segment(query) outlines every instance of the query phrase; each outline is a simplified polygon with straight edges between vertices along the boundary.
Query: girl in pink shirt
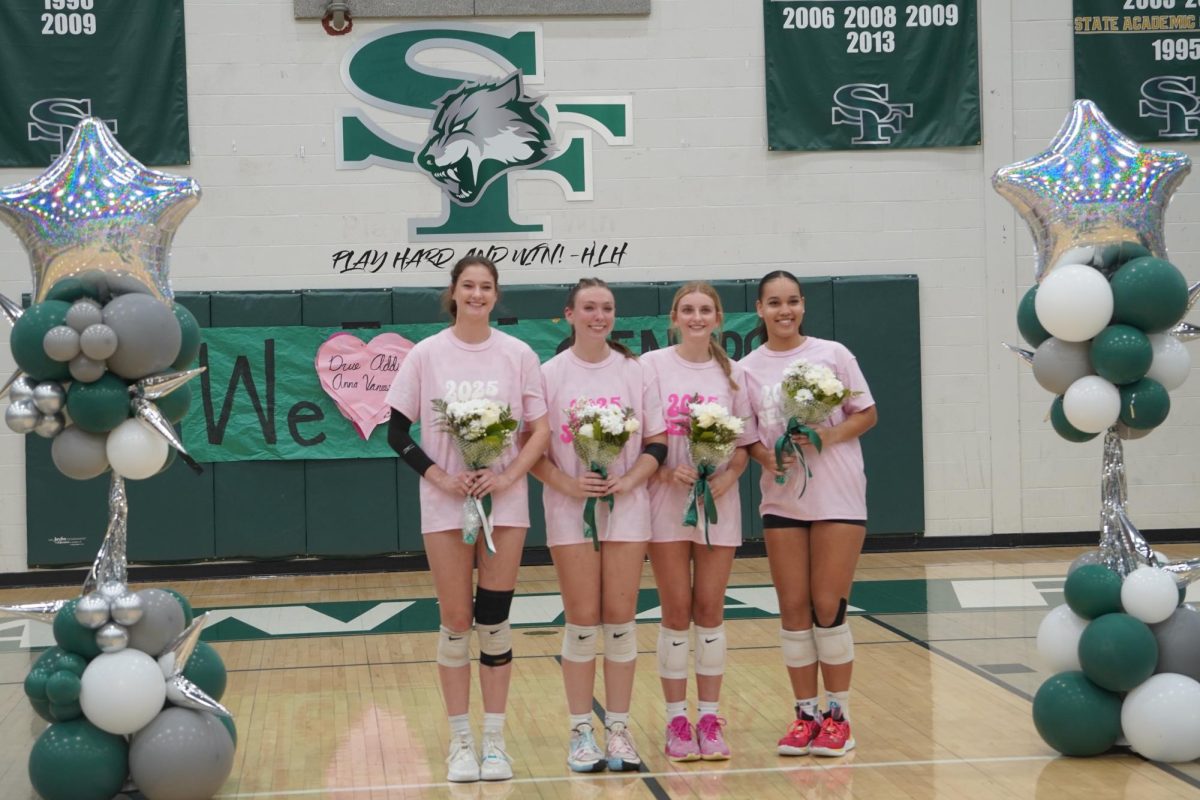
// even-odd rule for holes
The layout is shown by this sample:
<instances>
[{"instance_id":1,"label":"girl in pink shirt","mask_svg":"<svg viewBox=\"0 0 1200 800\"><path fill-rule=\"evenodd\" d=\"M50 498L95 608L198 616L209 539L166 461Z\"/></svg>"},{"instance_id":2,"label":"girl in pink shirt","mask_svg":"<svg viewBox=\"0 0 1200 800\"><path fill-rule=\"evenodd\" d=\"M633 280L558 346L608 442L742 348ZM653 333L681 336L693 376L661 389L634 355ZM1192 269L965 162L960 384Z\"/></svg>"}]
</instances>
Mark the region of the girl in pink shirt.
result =
<instances>
[{"instance_id":1,"label":"girl in pink shirt","mask_svg":"<svg viewBox=\"0 0 1200 800\"><path fill-rule=\"evenodd\" d=\"M723 315L719 296L710 284L695 281L678 289L672 302L670 332L677 345L643 355L642 360L654 373L665 413L669 456L650 484L652 538L649 550L661 604L661 617L657 653L668 721L664 751L672 761L723 760L731 753L722 736L718 702L726 655L723 613L726 590L736 547L741 544L741 508L737 482L748 461L748 446L758 438L740 366L731 363L718 340ZM698 511L698 526L685 526L682 521L698 475L689 455L688 433L689 405L698 396L700 402L718 403L746 424L732 459L708 479L719 519L704 528L703 508ZM688 633L694 620L696 628L695 666L700 716L694 730L687 715Z\"/></svg>"},{"instance_id":2,"label":"girl in pink shirt","mask_svg":"<svg viewBox=\"0 0 1200 800\"><path fill-rule=\"evenodd\" d=\"M504 749L503 730L512 659L509 613L529 519L526 472L545 453L549 432L538 359L529 346L489 325L489 316L498 298L498 273L492 261L469 255L456 263L443 302L454 321L450 327L418 343L405 359L386 397L392 410L388 441L420 475L420 509L425 549L434 581L441 618L437 655L439 676L451 728L447 778L452 782L511 779L511 761ZM521 425L517 441L490 468L469 471L450 434L442 429L434 401L452 402L486 398L508 408ZM463 502L468 496L481 497L492 496L494 554L486 553L484 535L471 545L463 541ZM479 637L481 690L484 706L484 731L478 755L469 725L470 673L469 643L473 628ZM421 425L421 446L416 445L408 431L416 419ZM473 592L473 570L478 565L478 588Z\"/></svg>"},{"instance_id":3,"label":"girl in pink shirt","mask_svg":"<svg viewBox=\"0 0 1200 800\"><path fill-rule=\"evenodd\" d=\"M769 562L781 613L782 650L796 700L796 719L777 746L781 755L842 755L855 747L849 721L849 692L853 660L853 640L845 616L854 570L864 542L866 527L866 484L859 437L876 424L877 415L869 389L853 355L839 343L803 335L804 296L797 278L784 270L767 274L759 284L757 309L766 343L741 360L758 426L758 438L750 453L763 466L761 511ZM785 368L799 359L829 367L846 387L855 393L816 428L821 441L820 452L804 433L792 437L802 448L812 475L805 489L803 466L788 457L784 465L785 484L776 483L775 441L787 430L788 417L780 408L780 388ZM817 695L818 662L826 690L828 711L822 718Z\"/></svg>"},{"instance_id":4,"label":"girl in pink shirt","mask_svg":"<svg viewBox=\"0 0 1200 800\"><path fill-rule=\"evenodd\" d=\"M562 666L571 724L568 766L576 772L637 770L642 765L627 727L637 654L637 638L634 620L642 566L651 532L650 503L645 483L666 457L665 428L658 393L650 371L624 347L608 340L616 318L613 294L602 279L585 278L573 287L567 297L565 316L572 327L571 346L544 364L542 374L552 433L549 453L532 470L543 483L547 539L560 584L566 621L562 653ZM634 409L640 427L632 433L606 477L587 470L575 453L566 411L579 398ZM606 749L601 751L595 740L591 719L597 639L604 639L604 661ZM614 497L611 514L606 503L596 503L597 543L584 537L583 513L586 498Z\"/></svg>"}]
</instances>

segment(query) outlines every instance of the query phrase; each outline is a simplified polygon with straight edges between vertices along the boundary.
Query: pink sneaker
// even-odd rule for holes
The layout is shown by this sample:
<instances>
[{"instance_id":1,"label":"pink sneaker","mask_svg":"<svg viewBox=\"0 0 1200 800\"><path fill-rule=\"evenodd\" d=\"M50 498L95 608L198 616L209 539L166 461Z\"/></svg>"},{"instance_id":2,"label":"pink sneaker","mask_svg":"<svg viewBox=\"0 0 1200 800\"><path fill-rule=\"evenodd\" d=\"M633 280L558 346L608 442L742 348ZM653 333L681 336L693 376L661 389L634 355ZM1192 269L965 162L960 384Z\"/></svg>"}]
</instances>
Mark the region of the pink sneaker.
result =
<instances>
[{"instance_id":1,"label":"pink sneaker","mask_svg":"<svg viewBox=\"0 0 1200 800\"><path fill-rule=\"evenodd\" d=\"M700 756L703 760L710 761L725 760L729 759L731 754L730 749L724 740L721 729L727 723L724 719L710 713L703 716L697 722L697 732L699 743Z\"/></svg>"},{"instance_id":2,"label":"pink sneaker","mask_svg":"<svg viewBox=\"0 0 1200 800\"><path fill-rule=\"evenodd\" d=\"M791 756L809 755L813 741L821 730L821 724L812 718L808 719L796 719L791 722L785 736L779 740L777 751L780 755Z\"/></svg>"},{"instance_id":3,"label":"pink sneaker","mask_svg":"<svg viewBox=\"0 0 1200 800\"><path fill-rule=\"evenodd\" d=\"M680 715L673 718L669 723L666 730L666 743L664 751L669 760L676 762L685 762L698 760L702 757L691 725L685 716Z\"/></svg>"},{"instance_id":4,"label":"pink sneaker","mask_svg":"<svg viewBox=\"0 0 1200 800\"><path fill-rule=\"evenodd\" d=\"M814 755L835 757L844 755L855 747L855 741L850 729L850 722L840 717L835 719L832 713L827 713L822 723L818 734L811 744L810 752Z\"/></svg>"}]
</instances>

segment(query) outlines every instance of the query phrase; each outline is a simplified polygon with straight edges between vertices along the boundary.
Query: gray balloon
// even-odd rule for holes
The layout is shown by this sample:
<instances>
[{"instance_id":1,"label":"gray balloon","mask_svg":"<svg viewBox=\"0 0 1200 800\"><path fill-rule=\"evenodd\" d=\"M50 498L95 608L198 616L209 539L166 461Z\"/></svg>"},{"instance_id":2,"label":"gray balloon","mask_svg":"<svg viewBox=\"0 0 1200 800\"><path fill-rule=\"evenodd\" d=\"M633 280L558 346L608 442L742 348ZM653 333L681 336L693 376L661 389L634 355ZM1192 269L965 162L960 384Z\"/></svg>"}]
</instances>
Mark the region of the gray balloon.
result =
<instances>
[{"instance_id":1,"label":"gray balloon","mask_svg":"<svg viewBox=\"0 0 1200 800\"><path fill-rule=\"evenodd\" d=\"M110 357L116 352L118 345L118 338L115 332L108 326L102 323L98 323L87 327L79 336L79 347L85 356L96 361L104 361Z\"/></svg>"},{"instance_id":2,"label":"gray balloon","mask_svg":"<svg viewBox=\"0 0 1200 800\"><path fill-rule=\"evenodd\" d=\"M185 628L185 618L183 609L176 598L168 592L160 589L145 589L136 593L142 602L143 614L139 621L128 628L129 636L129 646L142 651L157 658L163 651Z\"/></svg>"},{"instance_id":3,"label":"gray balloon","mask_svg":"<svg viewBox=\"0 0 1200 800\"><path fill-rule=\"evenodd\" d=\"M1090 360L1089 347L1088 342L1067 342L1053 337L1043 342L1035 351L1032 364L1033 376L1042 387L1057 395L1063 394L1077 379L1094 373Z\"/></svg>"},{"instance_id":4,"label":"gray balloon","mask_svg":"<svg viewBox=\"0 0 1200 800\"><path fill-rule=\"evenodd\" d=\"M1148 428L1140 429L1130 428L1122 422L1118 422L1115 427L1117 435L1123 440L1134 440L1142 438L1153 432L1156 428Z\"/></svg>"},{"instance_id":5,"label":"gray balloon","mask_svg":"<svg viewBox=\"0 0 1200 800\"><path fill-rule=\"evenodd\" d=\"M152 293L150 287L146 285L143 281L129 274L115 274L110 272L108 275L108 286L111 293L114 297L131 293L146 294L148 295Z\"/></svg>"},{"instance_id":6,"label":"gray balloon","mask_svg":"<svg viewBox=\"0 0 1200 800\"><path fill-rule=\"evenodd\" d=\"M80 333L91 325L102 323L103 315L100 304L89 298L85 298L75 301L68 310L65 319L66 325L75 331Z\"/></svg>"},{"instance_id":7,"label":"gray balloon","mask_svg":"<svg viewBox=\"0 0 1200 800\"><path fill-rule=\"evenodd\" d=\"M66 362L75 357L80 351L80 334L72 328L66 325L58 325L47 331L43 338L43 350L50 359L61 362Z\"/></svg>"},{"instance_id":8,"label":"gray balloon","mask_svg":"<svg viewBox=\"0 0 1200 800\"><path fill-rule=\"evenodd\" d=\"M150 800L206 800L218 792L232 771L235 749L234 742L222 723L211 713L169 706L133 736L129 751L130 776L140 791Z\"/></svg>"},{"instance_id":9,"label":"gray balloon","mask_svg":"<svg viewBox=\"0 0 1200 800\"><path fill-rule=\"evenodd\" d=\"M136 379L167 369L173 362L180 349L182 333L178 320L169 306L147 294L127 294L114 298L104 309L104 322L116 335L118 342L116 350L107 362L109 370L126 379Z\"/></svg>"},{"instance_id":10,"label":"gray balloon","mask_svg":"<svg viewBox=\"0 0 1200 800\"><path fill-rule=\"evenodd\" d=\"M1102 564L1101 552L1097 549L1088 551L1082 554L1072 561L1067 570L1068 576L1081 567L1094 564Z\"/></svg>"},{"instance_id":11,"label":"gray balloon","mask_svg":"<svg viewBox=\"0 0 1200 800\"><path fill-rule=\"evenodd\" d=\"M89 289L89 293L98 299L100 305L108 302L112 295L109 289L108 281L109 273L101 270L88 270L79 275L80 281Z\"/></svg>"},{"instance_id":12,"label":"gray balloon","mask_svg":"<svg viewBox=\"0 0 1200 800\"><path fill-rule=\"evenodd\" d=\"M75 426L71 426L64 429L51 443L51 456L54 464L63 475L76 480L87 480L105 473L109 468L106 452L107 435L89 433Z\"/></svg>"},{"instance_id":13,"label":"gray balloon","mask_svg":"<svg viewBox=\"0 0 1200 800\"><path fill-rule=\"evenodd\" d=\"M1165 621L1150 626L1158 643L1159 658L1155 673L1175 673L1184 675L1200 681L1200 611L1189 605L1182 605Z\"/></svg>"},{"instance_id":14,"label":"gray balloon","mask_svg":"<svg viewBox=\"0 0 1200 800\"><path fill-rule=\"evenodd\" d=\"M10 430L19 434L27 434L34 431L42 416L30 400L11 402L5 412L5 421Z\"/></svg>"},{"instance_id":15,"label":"gray balloon","mask_svg":"<svg viewBox=\"0 0 1200 800\"><path fill-rule=\"evenodd\" d=\"M93 383L105 374L106 368L105 363L96 361L81 353L70 361L68 368L72 378L83 383Z\"/></svg>"}]
</instances>

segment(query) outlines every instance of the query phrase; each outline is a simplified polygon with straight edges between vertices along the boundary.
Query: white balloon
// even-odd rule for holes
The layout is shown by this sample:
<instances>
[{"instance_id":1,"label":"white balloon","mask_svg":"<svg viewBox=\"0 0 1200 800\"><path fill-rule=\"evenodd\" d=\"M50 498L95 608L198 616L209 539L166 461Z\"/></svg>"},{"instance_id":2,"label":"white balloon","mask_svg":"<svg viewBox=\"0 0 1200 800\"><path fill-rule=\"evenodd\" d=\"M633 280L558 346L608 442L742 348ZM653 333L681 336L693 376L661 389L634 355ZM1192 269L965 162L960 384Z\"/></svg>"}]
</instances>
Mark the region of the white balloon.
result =
<instances>
[{"instance_id":1,"label":"white balloon","mask_svg":"<svg viewBox=\"0 0 1200 800\"><path fill-rule=\"evenodd\" d=\"M113 471L124 478L136 480L148 478L156 474L162 467L167 459L169 446L166 440L147 424L135 418L131 418L124 421L109 433L106 444L106 454Z\"/></svg>"},{"instance_id":2,"label":"white balloon","mask_svg":"<svg viewBox=\"0 0 1200 800\"><path fill-rule=\"evenodd\" d=\"M1152 378L1162 384L1169 392L1182 385L1190 374L1191 364L1190 354L1185 345L1175 337L1168 334L1148 334L1154 358L1146 377Z\"/></svg>"},{"instance_id":3,"label":"white balloon","mask_svg":"<svg viewBox=\"0 0 1200 800\"><path fill-rule=\"evenodd\" d=\"M1171 574L1159 568L1147 566L1142 566L1127 575L1122 583L1121 592L1121 602L1125 612L1148 624L1156 624L1169 618L1179 603L1179 593L1175 579Z\"/></svg>"},{"instance_id":4,"label":"white balloon","mask_svg":"<svg viewBox=\"0 0 1200 800\"><path fill-rule=\"evenodd\" d=\"M152 720L162 709L166 695L165 680L155 659L137 649L128 648L99 655L88 664L81 678L80 704L84 714L91 723L110 733L122 735L135 733Z\"/></svg>"},{"instance_id":5,"label":"white balloon","mask_svg":"<svg viewBox=\"0 0 1200 800\"><path fill-rule=\"evenodd\" d=\"M1063 411L1068 421L1077 429L1086 433L1099 433L1116 423L1120 414L1121 402L1120 393L1116 386L1099 376L1091 375L1076 380L1065 392L1063 400Z\"/></svg>"},{"instance_id":6,"label":"white balloon","mask_svg":"<svg viewBox=\"0 0 1200 800\"><path fill-rule=\"evenodd\" d=\"M1068 264L1056 267L1047 274L1038 287L1035 299L1036 316L1044 328L1054 336L1065 341L1082 342L1092 338L1109 324L1113 310L1113 299L1111 289L1103 274L1092 267L1079 264Z\"/></svg>"},{"instance_id":7,"label":"white balloon","mask_svg":"<svg viewBox=\"0 0 1200 800\"><path fill-rule=\"evenodd\" d=\"M1078 642L1089 621L1075 614L1065 603L1051 610L1043 619L1038 629L1036 644L1037 651L1050 672L1056 673L1081 669L1078 653Z\"/></svg>"},{"instance_id":8,"label":"white balloon","mask_svg":"<svg viewBox=\"0 0 1200 800\"><path fill-rule=\"evenodd\" d=\"M1055 264L1055 269L1063 265L1092 265L1096 258L1098 248L1091 246L1080 246L1069 249L1065 252Z\"/></svg>"},{"instance_id":9,"label":"white balloon","mask_svg":"<svg viewBox=\"0 0 1200 800\"><path fill-rule=\"evenodd\" d=\"M1170 673L1160 673L1152 676L1129 693L1122 704L1121 721L1123 733L1133 750L1153 761L1177 763L1191 761L1200 758L1200 683L1187 676Z\"/></svg>"}]
</instances>

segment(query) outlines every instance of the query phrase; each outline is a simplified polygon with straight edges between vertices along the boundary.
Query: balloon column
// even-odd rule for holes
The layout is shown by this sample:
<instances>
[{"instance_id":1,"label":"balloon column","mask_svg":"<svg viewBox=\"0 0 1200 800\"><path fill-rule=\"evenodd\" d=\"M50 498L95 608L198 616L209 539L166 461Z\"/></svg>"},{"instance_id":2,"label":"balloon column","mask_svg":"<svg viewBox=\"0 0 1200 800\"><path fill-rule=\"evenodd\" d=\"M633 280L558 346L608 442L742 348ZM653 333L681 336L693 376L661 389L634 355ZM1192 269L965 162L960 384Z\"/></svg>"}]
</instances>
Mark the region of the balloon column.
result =
<instances>
[{"instance_id":1,"label":"balloon column","mask_svg":"<svg viewBox=\"0 0 1200 800\"><path fill-rule=\"evenodd\" d=\"M1198 329L1181 320L1200 294L1166 258L1162 216L1172 194L1190 170L1190 160L1182 154L1142 147L1113 128L1091 101L1076 101L1066 122L1044 153L996 171L992 184L1028 222L1036 245L1036 283L1021 300L1017 312L1018 329L1034 350L1012 349L1031 365L1036 382L1055 395L1048 414L1053 429L1065 440L1081 444L1105 432L1102 462L1100 548L1073 563L1065 588L1066 602L1042 619L1036 649L1055 674L1039 688L1033 703L1034 723L1047 744L1067 756L1089 756L1105 752L1123 736L1137 753L1156 761L1187 761L1200 757L1200 611L1182 603L1186 585L1200 576L1196 560L1165 565L1129 519L1122 440L1140 439L1162 423L1170 413L1170 393L1187 379L1192 362L1183 342L1197 338Z\"/></svg>"},{"instance_id":2,"label":"balloon column","mask_svg":"<svg viewBox=\"0 0 1200 800\"><path fill-rule=\"evenodd\" d=\"M225 669L216 651L199 640L204 618L194 619L186 598L168 589L129 590L126 555L128 507L124 481L150 478L167 468L176 452L196 470L173 426L186 414L191 398L187 382L201 370L188 368L200 350L200 326L186 309L173 303L166 257L176 228L200 196L195 181L145 168L121 148L101 121L87 118L76 129L63 155L44 173L26 184L0 188L0 219L15 231L31 256L34 302L27 310L0 295L0 309L13 325L11 347L18 369L0 390L11 398L4 419L11 430L50 438L53 463L67 477L84 481L111 472L108 529L79 598L0 608L0 612L52 622L56 645L40 655L25 680L25 691L36 713L51 723L35 742L29 760L30 782L45 800L107 800L133 784L150 800L211 797L231 772L236 736L229 711L219 702L225 688Z\"/></svg>"}]
</instances>

